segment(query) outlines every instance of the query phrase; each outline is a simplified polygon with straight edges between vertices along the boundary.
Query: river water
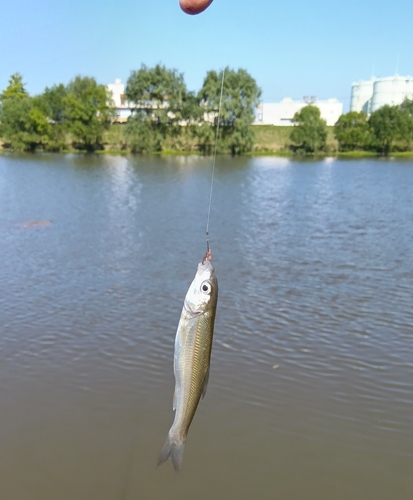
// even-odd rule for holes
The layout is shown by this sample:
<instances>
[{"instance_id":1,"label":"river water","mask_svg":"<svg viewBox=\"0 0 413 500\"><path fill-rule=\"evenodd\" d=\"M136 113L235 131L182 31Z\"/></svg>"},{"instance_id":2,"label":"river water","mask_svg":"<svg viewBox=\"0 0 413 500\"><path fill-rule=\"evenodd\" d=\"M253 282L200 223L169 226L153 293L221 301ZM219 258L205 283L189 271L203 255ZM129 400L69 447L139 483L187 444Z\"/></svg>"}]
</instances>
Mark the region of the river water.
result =
<instances>
[{"instance_id":1,"label":"river water","mask_svg":"<svg viewBox=\"0 0 413 500\"><path fill-rule=\"evenodd\" d=\"M205 228L211 170L210 158L184 157L152 158L68 155L0 156L0 496L6 500L86 500L167 499L408 500L413 498L413 161L328 159L300 162L277 158L234 159L218 157L210 225L211 243L220 289L208 391L195 416L186 444L182 471L175 475L170 461L156 470L156 460L173 419L173 341L185 293L205 250Z\"/></svg>"}]
</instances>

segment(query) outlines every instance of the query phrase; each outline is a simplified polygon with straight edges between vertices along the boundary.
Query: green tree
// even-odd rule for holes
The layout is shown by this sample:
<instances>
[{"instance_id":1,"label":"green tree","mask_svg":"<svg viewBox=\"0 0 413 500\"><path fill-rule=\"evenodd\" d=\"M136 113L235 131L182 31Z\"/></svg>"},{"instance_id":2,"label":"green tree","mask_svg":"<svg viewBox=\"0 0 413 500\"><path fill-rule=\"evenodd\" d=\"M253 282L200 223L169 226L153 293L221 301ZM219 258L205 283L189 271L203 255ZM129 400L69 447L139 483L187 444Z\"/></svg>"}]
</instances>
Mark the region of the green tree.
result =
<instances>
[{"instance_id":1,"label":"green tree","mask_svg":"<svg viewBox=\"0 0 413 500\"><path fill-rule=\"evenodd\" d=\"M365 149L369 144L369 135L368 118L366 114L361 112L355 112L353 111L340 116L334 127L334 134L339 144L339 149L342 151L352 151Z\"/></svg>"},{"instance_id":2,"label":"green tree","mask_svg":"<svg viewBox=\"0 0 413 500\"><path fill-rule=\"evenodd\" d=\"M205 155L214 153L216 133L215 129L211 125L210 123L205 123L198 126L194 128L194 134L198 142L198 147L200 152Z\"/></svg>"},{"instance_id":3,"label":"green tree","mask_svg":"<svg viewBox=\"0 0 413 500\"><path fill-rule=\"evenodd\" d=\"M0 101L3 102L10 99L21 99L29 96L24 87L23 78L20 73L15 73L11 75L9 80L9 84L7 88L0 94Z\"/></svg>"},{"instance_id":4,"label":"green tree","mask_svg":"<svg viewBox=\"0 0 413 500\"><path fill-rule=\"evenodd\" d=\"M35 98L26 97L22 98L9 98L3 101L0 112L0 133L6 143L15 151L27 151L34 152L38 147L43 146L48 143L50 131L50 124L47 118L41 109L37 106Z\"/></svg>"},{"instance_id":5,"label":"green tree","mask_svg":"<svg viewBox=\"0 0 413 500\"><path fill-rule=\"evenodd\" d=\"M43 93L39 97L39 104L42 108L50 120L54 123L62 123L65 118L65 104L64 100L68 93L68 89L62 84L54 86L50 88L46 87Z\"/></svg>"},{"instance_id":6,"label":"green tree","mask_svg":"<svg viewBox=\"0 0 413 500\"><path fill-rule=\"evenodd\" d=\"M404 141L406 144L406 148L410 149L412 144L413 136L413 99L411 100L406 98L400 106L401 111L405 114L405 119L407 124L404 137Z\"/></svg>"},{"instance_id":7,"label":"green tree","mask_svg":"<svg viewBox=\"0 0 413 500\"><path fill-rule=\"evenodd\" d=\"M160 144L162 140L161 136L157 132L156 128L151 120L146 115L144 112L137 112L128 118L128 120L125 126L125 132L124 132L128 147L129 147L132 153L148 153L160 149Z\"/></svg>"},{"instance_id":8,"label":"green tree","mask_svg":"<svg viewBox=\"0 0 413 500\"><path fill-rule=\"evenodd\" d=\"M182 74L175 69L167 69L165 66L157 64L154 68L148 68L144 63L138 71L132 71L126 86L126 95L128 99L136 105L137 109L142 111L158 125L163 126L179 121L182 117L183 102L187 93L186 86Z\"/></svg>"},{"instance_id":9,"label":"green tree","mask_svg":"<svg viewBox=\"0 0 413 500\"><path fill-rule=\"evenodd\" d=\"M411 99L405 98L405 99L401 105L400 104L400 109L407 112L412 118L413 116L413 99Z\"/></svg>"},{"instance_id":10,"label":"green tree","mask_svg":"<svg viewBox=\"0 0 413 500\"><path fill-rule=\"evenodd\" d=\"M182 105L180 111L180 119L184 120L188 125L199 125L203 123L204 111L203 107L201 107L199 97L193 92L186 92L183 97L182 101Z\"/></svg>"},{"instance_id":11,"label":"green tree","mask_svg":"<svg viewBox=\"0 0 413 500\"><path fill-rule=\"evenodd\" d=\"M325 150L327 135L327 126L325 120L321 119L320 111L318 107L311 105L307 105L294 115L293 120L294 126L291 132L290 137L291 141L296 144L298 148L303 150L308 153L312 153Z\"/></svg>"},{"instance_id":12,"label":"green tree","mask_svg":"<svg viewBox=\"0 0 413 500\"><path fill-rule=\"evenodd\" d=\"M397 141L401 141L406 145L406 139L411 136L412 126L412 119L407 109L403 109L399 106L385 105L372 113L369 120L369 124L373 137L373 145L377 151L387 155L391 152Z\"/></svg>"},{"instance_id":13,"label":"green tree","mask_svg":"<svg viewBox=\"0 0 413 500\"><path fill-rule=\"evenodd\" d=\"M127 82L126 89L126 98L136 106L134 113L138 117L130 117L126 129L128 141L135 152L147 152L155 150L159 151L163 149L167 141L178 144L183 133L182 129L183 119L188 124L189 116L193 110L194 98L193 94L188 92L184 81L183 74L174 69L169 69L159 63L152 69L143 64L140 69L132 72Z\"/></svg>"},{"instance_id":14,"label":"green tree","mask_svg":"<svg viewBox=\"0 0 413 500\"><path fill-rule=\"evenodd\" d=\"M45 91L40 95L35 98L38 106L47 118L50 124L49 139L45 147L46 150L51 151L60 151L66 147L66 129L67 129L65 121L65 103L64 99L67 95L68 92L66 88L62 83L49 88L46 87Z\"/></svg>"},{"instance_id":15,"label":"green tree","mask_svg":"<svg viewBox=\"0 0 413 500\"><path fill-rule=\"evenodd\" d=\"M24 87L22 76L18 73L11 75L8 86L1 95L0 128L0 132L3 138L10 147L15 150L35 151L39 146L46 150L51 140L52 130L48 116L43 104L40 96L34 97L29 97L27 92Z\"/></svg>"},{"instance_id":16,"label":"green tree","mask_svg":"<svg viewBox=\"0 0 413 500\"><path fill-rule=\"evenodd\" d=\"M218 149L222 152L226 150L233 154L241 154L251 150L254 142L254 133L251 126L255 117L255 110L258 105L261 91L253 77L245 69L233 70L227 67L225 71L220 121L221 133L221 138ZM204 80L202 88L198 95L201 105L204 109L205 117L204 122L217 126L222 80L222 72L209 71ZM202 133L209 140L208 134Z\"/></svg>"},{"instance_id":17,"label":"green tree","mask_svg":"<svg viewBox=\"0 0 413 500\"><path fill-rule=\"evenodd\" d=\"M115 115L115 109L111 98L105 86L97 84L95 78L77 76L67 87L67 94L62 100L64 104L64 115L68 128L74 139L73 143L75 147L91 152L101 147L103 139L103 134L108 128Z\"/></svg>"}]
</instances>

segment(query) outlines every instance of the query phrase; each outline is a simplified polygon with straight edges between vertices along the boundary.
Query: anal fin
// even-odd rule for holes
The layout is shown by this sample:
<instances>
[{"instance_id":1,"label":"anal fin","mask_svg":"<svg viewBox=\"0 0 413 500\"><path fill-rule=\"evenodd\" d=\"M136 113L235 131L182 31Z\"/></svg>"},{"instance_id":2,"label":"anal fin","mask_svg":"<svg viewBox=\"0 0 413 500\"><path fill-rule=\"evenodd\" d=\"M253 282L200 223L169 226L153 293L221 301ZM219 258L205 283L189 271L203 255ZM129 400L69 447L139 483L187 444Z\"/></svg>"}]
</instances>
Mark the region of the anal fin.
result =
<instances>
[{"instance_id":1,"label":"anal fin","mask_svg":"<svg viewBox=\"0 0 413 500\"><path fill-rule=\"evenodd\" d=\"M208 382L209 380L209 375L210 369L209 366L205 376L203 386L201 398L204 398L205 394L206 394Z\"/></svg>"}]
</instances>

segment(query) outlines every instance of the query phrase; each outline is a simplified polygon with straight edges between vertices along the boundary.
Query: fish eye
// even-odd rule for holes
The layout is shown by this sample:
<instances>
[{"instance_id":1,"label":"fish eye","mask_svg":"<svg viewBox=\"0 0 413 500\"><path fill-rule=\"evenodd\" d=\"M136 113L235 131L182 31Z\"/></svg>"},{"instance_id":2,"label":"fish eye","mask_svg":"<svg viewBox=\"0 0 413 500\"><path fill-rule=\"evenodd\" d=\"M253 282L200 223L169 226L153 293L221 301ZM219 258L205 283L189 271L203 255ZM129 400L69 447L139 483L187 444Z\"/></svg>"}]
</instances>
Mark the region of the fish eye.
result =
<instances>
[{"instance_id":1,"label":"fish eye","mask_svg":"<svg viewBox=\"0 0 413 500\"><path fill-rule=\"evenodd\" d=\"M211 284L206 281L202 283L200 289L201 287L202 292L207 293L205 294L210 294L212 289Z\"/></svg>"}]
</instances>

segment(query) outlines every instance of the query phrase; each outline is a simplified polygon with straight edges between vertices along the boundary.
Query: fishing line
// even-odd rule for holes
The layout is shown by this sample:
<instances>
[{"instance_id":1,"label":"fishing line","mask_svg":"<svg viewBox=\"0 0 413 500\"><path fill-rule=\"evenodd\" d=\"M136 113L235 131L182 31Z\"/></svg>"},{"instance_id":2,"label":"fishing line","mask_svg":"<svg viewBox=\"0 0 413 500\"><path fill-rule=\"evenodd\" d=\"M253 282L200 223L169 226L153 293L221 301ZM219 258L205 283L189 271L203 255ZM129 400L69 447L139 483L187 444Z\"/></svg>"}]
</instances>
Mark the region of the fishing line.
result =
<instances>
[{"instance_id":1,"label":"fishing line","mask_svg":"<svg viewBox=\"0 0 413 500\"><path fill-rule=\"evenodd\" d=\"M214 152L213 160L211 181L210 190L208 211L207 215L206 234L207 252L207 256L210 252L209 237L209 228L212 198L214 180L216 163L217 149L220 122L222 103L224 83L225 73L225 69L224 67L222 74L220 97L218 113L218 119L217 123L216 132Z\"/></svg>"},{"instance_id":2,"label":"fishing line","mask_svg":"<svg viewBox=\"0 0 413 500\"><path fill-rule=\"evenodd\" d=\"M213 188L215 172L217 151L220 124L223 93L225 73L225 67L222 73L219 107L218 112L218 118L216 130L215 143L213 159L211 181L206 228L207 253L205 258L210 257L209 234L209 228L212 199ZM125 468L125 475L122 482L122 488L120 495L121 500L126 500L128 492L131 473L135 450L137 447L137 443L132 443L127 461L127 465Z\"/></svg>"}]
</instances>

